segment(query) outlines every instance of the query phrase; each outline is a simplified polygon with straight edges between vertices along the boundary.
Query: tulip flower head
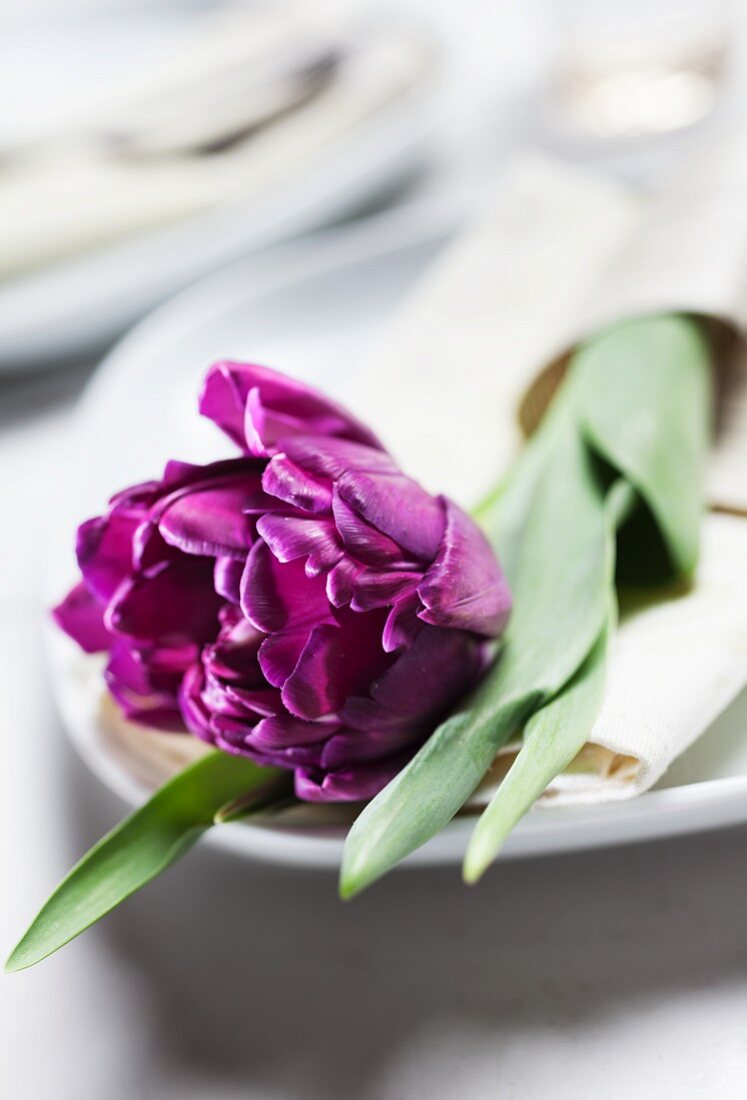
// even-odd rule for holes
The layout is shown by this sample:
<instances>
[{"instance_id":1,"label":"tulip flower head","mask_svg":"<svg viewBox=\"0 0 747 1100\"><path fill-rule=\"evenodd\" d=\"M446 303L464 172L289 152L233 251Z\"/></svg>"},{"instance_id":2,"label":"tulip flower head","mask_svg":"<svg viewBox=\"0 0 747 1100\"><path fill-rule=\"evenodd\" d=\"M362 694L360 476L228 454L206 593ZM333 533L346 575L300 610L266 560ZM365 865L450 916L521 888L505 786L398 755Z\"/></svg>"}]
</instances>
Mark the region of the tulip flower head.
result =
<instances>
[{"instance_id":1,"label":"tulip flower head","mask_svg":"<svg viewBox=\"0 0 747 1100\"><path fill-rule=\"evenodd\" d=\"M222 750L293 770L297 797L311 802L370 799L396 774L442 717L477 680L485 663L487 643L503 631L510 609L509 589L493 552L477 525L452 501L428 493L400 470L375 436L349 412L312 389L262 366L222 361L207 372L199 410L218 425L238 449L235 457L201 466L171 460L159 479L131 487L113 497L105 513L80 525L76 551L83 579L54 612L58 624L88 652L107 651L106 684L125 717L154 729L187 730Z\"/></svg>"}]
</instances>

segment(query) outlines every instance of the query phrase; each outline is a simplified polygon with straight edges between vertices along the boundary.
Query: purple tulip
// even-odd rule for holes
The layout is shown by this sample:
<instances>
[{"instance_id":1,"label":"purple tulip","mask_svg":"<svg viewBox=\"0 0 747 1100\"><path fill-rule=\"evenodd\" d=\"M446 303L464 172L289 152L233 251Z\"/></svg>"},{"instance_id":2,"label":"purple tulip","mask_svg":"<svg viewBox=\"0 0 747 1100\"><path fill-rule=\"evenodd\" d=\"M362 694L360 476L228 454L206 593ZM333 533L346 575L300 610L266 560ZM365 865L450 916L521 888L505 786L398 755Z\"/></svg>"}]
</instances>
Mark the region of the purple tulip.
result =
<instances>
[{"instance_id":1,"label":"purple tulip","mask_svg":"<svg viewBox=\"0 0 747 1100\"><path fill-rule=\"evenodd\" d=\"M401 472L373 434L345 410L304 385L259 366L224 361L210 368L199 406L242 450L242 456L202 466L170 461L161 479L127 488L112 499L105 514L81 524L76 553L83 579L54 612L58 624L88 652L108 651L106 682L126 717L154 728L190 731L221 749L294 770L297 797L315 802L371 798L398 771L438 721L475 682L484 664L487 640L503 631L511 606L507 584L490 547L475 523L447 498L433 497Z\"/></svg>"}]
</instances>

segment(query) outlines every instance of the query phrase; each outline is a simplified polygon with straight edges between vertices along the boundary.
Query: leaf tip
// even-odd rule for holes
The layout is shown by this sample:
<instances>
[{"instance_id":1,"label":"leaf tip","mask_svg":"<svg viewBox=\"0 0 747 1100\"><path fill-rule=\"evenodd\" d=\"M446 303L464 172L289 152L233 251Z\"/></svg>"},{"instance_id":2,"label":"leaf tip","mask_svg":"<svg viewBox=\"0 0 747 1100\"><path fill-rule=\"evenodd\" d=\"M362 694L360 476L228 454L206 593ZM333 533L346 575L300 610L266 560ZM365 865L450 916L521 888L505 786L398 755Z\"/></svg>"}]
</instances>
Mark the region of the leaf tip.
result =
<instances>
[{"instance_id":1,"label":"leaf tip","mask_svg":"<svg viewBox=\"0 0 747 1100\"><path fill-rule=\"evenodd\" d=\"M479 881L491 865L497 856L501 846L502 838L495 837L487 839L479 823L465 854L462 869L462 877L465 884L474 885Z\"/></svg>"},{"instance_id":2,"label":"leaf tip","mask_svg":"<svg viewBox=\"0 0 747 1100\"><path fill-rule=\"evenodd\" d=\"M355 883L348 880L341 875L338 888L338 895L341 901L346 901L351 900L359 891Z\"/></svg>"},{"instance_id":3,"label":"leaf tip","mask_svg":"<svg viewBox=\"0 0 747 1100\"><path fill-rule=\"evenodd\" d=\"M462 869L462 876L463 882L467 885L475 885L482 876L487 868L487 864L470 857L468 854L464 861Z\"/></svg>"},{"instance_id":4,"label":"leaf tip","mask_svg":"<svg viewBox=\"0 0 747 1100\"><path fill-rule=\"evenodd\" d=\"M4 964L4 971L7 973L16 973L28 968L33 965L44 957L29 956L28 951L24 949L26 937L25 935L13 949Z\"/></svg>"},{"instance_id":5,"label":"leaf tip","mask_svg":"<svg viewBox=\"0 0 747 1100\"><path fill-rule=\"evenodd\" d=\"M348 835L343 852L338 891L341 899L347 901L360 894L378 880L391 868L392 864L382 859L380 849L367 843L359 843L360 834L357 821Z\"/></svg>"},{"instance_id":6,"label":"leaf tip","mask_svg":"<svg viewBox=\"0 0 747 1100\"><path fill-rule=\"evenodd\" d=\"M341 900L346 901L350 900L366 889L377 876L368 869L365 863L360 860L352 860L344 855L339 879L338 894Z\"/></svg>"}]
</instances>

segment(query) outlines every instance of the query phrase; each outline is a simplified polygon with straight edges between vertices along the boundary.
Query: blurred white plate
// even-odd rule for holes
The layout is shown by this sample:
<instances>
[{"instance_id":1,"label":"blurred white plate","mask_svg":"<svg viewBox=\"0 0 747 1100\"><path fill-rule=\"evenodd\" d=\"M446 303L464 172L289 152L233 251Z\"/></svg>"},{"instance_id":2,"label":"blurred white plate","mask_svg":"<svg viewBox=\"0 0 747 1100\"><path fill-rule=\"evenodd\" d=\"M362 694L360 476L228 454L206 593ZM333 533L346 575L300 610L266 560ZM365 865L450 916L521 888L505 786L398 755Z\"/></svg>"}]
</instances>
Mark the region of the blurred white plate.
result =
<instances>
[{"instance_id":1,"label":"blurred white plate","mask_svg":"<svg viewBox=\"0 0 747 1100\"><path fill-rule=\"evenodd\" d=\"M166 305L135 329L106 359L82 403L76 437L80 447L71 478L72 498L62 503L56 556L50 560L50 592L58 598L73 574L71 552L60 556L59 547L71 547L76 522L100 509L106 498L119 487L150 475L171 455L202 462L226 450L215 428L196 417L196 392L205 367L214 359L228 356L254 358L335 390L335 379L356 368L389 316L463 216L460 202L447 209L431 206L395 213L348 230L280 250L267 262L245 261L216 274ZM506 845L505 856L527 856L624 843L710 829L747 821L747 696L746 692L674 766L656 789L634 800L593 806L534 810L517 828ZM121 721L102 699L102 680L96 663L82 657L69 641L50 630L50 658L53 679L65 724L82 756L101 780L130 804L137 804L194 741L169 735L151 735ZM213 831L210 842L249 856L310 867L338 866L345 829L322 816L317 824L305 827L232 825ZM411 858L410 863L459 863L473 822L458 819Z\"/></svg>"},{"instance_id":2,"label":"blurred white plate","mask_svg":"<svg viewBox=\"0 0 747 1100\"><path fill-rule=\"evenodd\" d=\"M302 173L250 203L231 203L184 221L9 280L0 287L0 373L49 365L79 353L102 347L152 307L201 276L238 257L294 237L351 214L403 184L424 161L432 143L436 121L433 89L419 86L340 139Z\"/></svg>"}]
</instances>

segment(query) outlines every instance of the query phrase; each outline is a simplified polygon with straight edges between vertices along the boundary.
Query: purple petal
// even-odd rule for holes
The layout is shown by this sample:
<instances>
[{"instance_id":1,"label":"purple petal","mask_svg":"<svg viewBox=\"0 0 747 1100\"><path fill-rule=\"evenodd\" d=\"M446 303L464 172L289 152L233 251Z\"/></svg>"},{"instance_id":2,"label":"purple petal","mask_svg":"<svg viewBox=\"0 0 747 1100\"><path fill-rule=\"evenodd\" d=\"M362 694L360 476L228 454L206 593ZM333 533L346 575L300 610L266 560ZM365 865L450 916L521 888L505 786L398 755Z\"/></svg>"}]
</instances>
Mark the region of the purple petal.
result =
<instances>
[{"instance_id":1,"label":"purple petal","mask_svg":"<svg viewBox=\"0 0 747 1100\"><path fill-rule=\"evenodd\" d=\"M240 603L240 585L245 565L244 558L220 557L215 561L214 574L214 584L216 592L227 600L236 605Z\"/></svg>"},{"instance_id":2,"label":"purple petal","mask_svg":"<svg viewBox=\"0 0 747 1100\"><path fill-rule=\"evenodd\" d=\"M276 689L268 688L251 690L230 685L226 685L225 690L226 697L232 703L240 705L243 710L252 712L252 716L257 716L261 718L267 718L277 716L282 710L282 705L280 695Z\"/></svg>"},{"instance_id":3,"label":"purple petal","mask_svg":"<svg viewBox=\"0 0 747 1100\"><path fill-rule=\"evenodd\" d=\"M432 496L411 479L400 473L379 473L350 469L339 478L336 488L341 499L375 529L390 537L397 545L420 560L431 561L439 548L445 529L444 509L440 499Z\"/></svg>"},{"instance_id":4,"label":"purple petal","mask_svg":"<svg viewBox=\"0 0 747 1100\"><path fill-rule=\"evenodd\" d=\"M252 746L263 751L273 751L325 741L340 726L337 722L305 721L283 713L275 716L261 720L254 729L251 736Z\"/></svg>"},{"instance_id":5,"label":"purple petal","mask_svg":"<svg viewBox=\"0 0 747 1100\"><path fill-rule=\"evenodd\" d=\"M484 646L468 632L426 627L420 630L411 647L403 651L389 668L372 682L368 697L353 697L347 700L339 714L345 728L375 734L404 726L415 734L426 730L474 686L484 666ZM412 690L417 681L418 691Z\"/></svg>"},{"instance_id":6,"label":"purple petal","mask_svg":"<svg viewBox=\"0 0 747 1100\"><path fill-rule=\"evenodd\" d=\"M337 480L350 469L366 472L396 473L398 469L391 456L384 450L343 439L321 437L314 435L306 435L284 440L284 450L286 457L296 465L319 478Z\"/></svg>"},{"instance_id":7,"label":"purple petal","mask_svg":"<svg viewBox=\"0 0 747 1100\"><path fill-rule=\"evenodd\" d=\"M268 368L257 365L226 361L215 364L207 374L200 400L200 412L215 421L236 443L257 455L273 454L281 441L300 433L343 437L378 447L378 440L365 426L342 407L311 388Z\"/></svg>"},{"instance_id":8,"label":"purple petal","mask_svg":"<svg viewBox=\"0 0 747 1100\"><path fill-rule=\"evenodd\" d=\"M364 735L371 734L376 734L393 729L402 729L404 724L409 727L408 719L393 711L388 710L380 703L369 697L357 696L351 696L345 703L339 714L340 719L345 729L358 732Z\"/></svg>"},{"instance_id":9,"label":"purple petal","mask_svg":"<svg viewBox=\"0 0 747 1100\"><path fill-rule=\"evenodd\" d=\"M212 724L211 731L214 746L226 752L250 758L262 766L274 766L288 769L294 767L289 757L290 750L265 750L256 747L253 742L253 729L244 723L228 718L217 718Z\"/></svg>"},{"instance_id":10,"label":"purple petal","mask_svg":"<svg viewBox=\"0 0 747 1100\"><path fill-rule=\"evenodd\" d=\"M168 674L151 669L146 660L121 641L117 641L113 646L105 674L108 689L128 719L156 728L171 731L183 730L183 724L177 702L177 692L182 675L174 673Z\"/></svg>"},{"instance_id":11,"label":"purple petal","mask_svg":"<svg viewBox=\"0 0 747 1100\"><path fill-rule=\"evenodd\" d=\"M108 503L107 514L115 512L121 515L136 519L143 516L145 512L157 497L162 485L159 481L152 480L135 484L127 487L112 496Z\"/></svg>"},{"instance_id":12,"label":"purple petal","mask_svg":"<svg viewBox=\"0 0 747 1100\"><path fill-rule=\"evenodd\" d=\"M208 372L205 378L199 400L199 412L210 419L243 450L247 449L244 434L244 423L246 399L251 384L243 385L241 372L232 369L232 363L216 363Z\"/></svg>"},{"instance_id":13,"label":"purple petal","mask_svg":"<svg viewBox=\"0 0 747 1100\"><path fill-rule=\"evenodd\" d=\"M186 553L207 556L244 556L253 543L253 525L246 512L260 511L267 505L268 499L262 490L259 477L251 473L234 479L200 485L192 490L183 490L165 500L159 509L158 527L165 541Z\"/></svg>"},{"instance_id":14,"label":"purple petal","mask_svg":"<svg viewBox=\"0 0 747 1100\"><path fill-rule=\"evenodd\" d=\"M284 705L296 717L312 720L332 713L342 706L347 697L365 692L371 679L386 668L390 660L381 647L382 616L381 612L371 612L365 615L337 612L341 619L335 623L324 623L313 628L292 673L283 686L282 697Z\"/></svg>"},{"instance_id":15,"label":"purple petal","mask_svg":"<svg viewBox=\"0 0 747 1100\"><path fill-rule=\"evenodd\" d=\"M175 459L171 459L167 461L162 477L160 488L167 487L174 487L194 480L200 476L204 468L198 465Z\"/></svg>"},{"instance_id":16,"label":"purple petal","mask_svg":"<svg viewBox=\"0 0 747 1100\"><path fill-rule=\"evenodd\" d=\"M402 648L410 646L422 627L418 614L421 607L420 601L416 593L412 593L396 601L392 607L387 617L383 632L382 641L384 650L390 653Z\"/></svg>"},{"instance_id":17,"label":"purple petal","mask_svg":"<svg viewBox=\"0 0 747 1100\"><path fill-rule=\"evenodd\" d=\"M422 578L422 572L395 571L397 570L383 572L371 569L364 569L356 578L354 584L354 595L350 604L353 610L363 612L373 609L392 605L406 596L412 596Z\"/></svg>"},{"instance_id":18,"label":"purple petal","mask_svg":"<svg viewBox=\"0 0 747 1100\"><path fill-rule=\"evenodd\" d=\"M313 628L295 667L282 688L282 699L285 706L292 714L301 718L312 720L332 713L341 706L346 697L339 666L339 628L336 624L326 623Z\"/></svg>"},{"instance_id":19,"label":"purple petal","mask_svg":"<svg viewBox=\"0 0 747 1100\"><path fill-rule=\"evenodd\" d=\"M204 464L189 463L181 460L168 460L160 483L155 484L161 498L171 498L179 489L187 491L238 478L253 476L259 485L266 463L261 459L247 455L217 460Z\"/></svg>"},{"instance_id":20,"label":"purple petal","mask_svg":"<svg viewBox=\"0 0 747 1100\"><path fill-rule=\"evenodd\" d=\"M276 688L281 688L294 670L308 639L310 629L306 624L299 628L270 635L261 644L258 655L259 665L267 681Z\"/></svg>"},{"instance_id":21,"label":"purple petal","mask_svg":"<svg viewBox=\"0 0 747 1100\"><path fill-rule=\"evenodd\" d=\"M257 522L257 530L268 546L277 560L284 563L301 558L306 560L306 572L308 576L315 576L321 572L327 572L341 559L343 552L334 522L327 519L266 514Z\"/></svg>"},{"instance_id":22,"label":"purple petal","mask_svg":"<svg viewBox=\"0 0 747 1100\"><path fill-rule=\"evenodd\" d=\"M202 699L202 690L204 682L204 673L201 665L194 665L186 672L179 691L178 700L179 707L185 724L189 731L203 740L211 743L215 743L215 736L211 724L211 716Z\"/></svg>"},{"instance_id":23,"label":"purple petal","mask_svg":"<svg viewBox=\"0 0 747 1100\"><path fill-rule=\"evenodd\" d=\"M403 754L375 762L324 774L314 769L298 769L295 773L295 794L301 800L313 802L360 801L371 799L390 782L406 763L409 754Z\"/></svg>"},{"instance_id":24,"label":"purple petal","mask_svg":"<svg viewBox=\"0 0 747 1100\"><path fill-rule=\"evenodd\" d=\"M425 608L418 613L423 621L439 626L470 630L489 637L498 636L506 626L511 608L511 597L507 581L487 540L475 523L453 502L445 500L447 520L443 541L435 558L417 591Z\"/></svg>"},{"instance_id":25,"label":"purple petal","mask_svg":"<svg viewBox=\"0 0 747 1100\"><path fill-rule=\"evenodd\" d=\"M200 660L200 646L194 643L190 643L178 646L139 647L136 654L146 664L153 682L163 685L168 684L175 687L179 679L188 668Z\"/></svg>"},{"instance_id":26,"label":"purple petal","mask_svg":"<svg viewBox=\"0 0 747 1100\"><path fill-rule=\"evenodd\" d=\"M281 631L290 626L321 621L329 616L329 606L326 598L324 579L320 577L307 577L302 562L296 561L281 564L263 541L258 541L248 555L241 583L241 608L246 617L262 632L269 634Z\"/></svg>"},{"instance_id":27,"label":"purple petal","mask_svg":"<svg viewBox=\"0 0 747 1100\"><path fill-rule=\"evenodd\" d=\"M472 688L483 666L483 647L469 632L422 627L411 647L403 651L396 661L371 684L370 697L387 711L406 718L411 723L439 715L462 695ZM413 684L417 684L417 690L413 690Z\"/></svg>"},{"instance_id":28,"label":"purple petal","mask_svg":"<svg viewBox=\"0 0 747 1100\"><path fill-rule=\"evenodd\" d=\"M327 480L313 475L302 469L284 455L277 455L270 460L263 474L262 483L265 492L298 509L316 514L322 514L330 511L332 500L331 486Z\"/></svg>"},{"instance_id":29,"label":"purple petal","mask_svg":"<svg viewBox=\"0 0 747 1100\"><path fill-rule=\"evenodd\" d=\"M267 394L259 387L254 387L249 392L246 404L246 412L244 425L245 435L250 452L256 455L273 455L280 449L284 440L298 434L305 434L310 431L325 436L333 436L345 428L342 419L333 415L305 416L296 416L286 412L274 410L266 404Z\"/></svg>"},{"instance_id":30,"label":"purple petal","mask_svg":"<svg viewBox=\"0 0 747 1100\"><path fill-rule=\"evenodd\" d=\"M258 651L264 637L246 619L240 618L234 623L223 627L216 642L204 650L203 657L207 672L211 675L232 682L238 682L244 686L259 687L264 685L257 660Z\"/></svg>"},{"instance_id":31,"label":"purple petal","mask_svg":"<svg viewBox=\"0 0 747 1100\"><path fill-rule=\"evenodd\" d=\"M327 576L326 589L327 597L334 608L339 608L350 603L353 597L355 580L358 575L363 572L363 566L346 558L342 558Z\"/></svg>"},{"instance_id":32,"label":"purple petal","mask_svg":"<svg viewBox=\"0 0 747 1100\"><path fill-rule=\"evenodd\" d=\"M399 569L408 565L398 544L369 524L340 498L336 488L333 495L333 511L335 523L345 548L351 556L366 564L391 569Z\"/></svg>"},{"instance_id":33,"label":"purple petal","mask_svg":"<svg viewBox=\"0 0 747 1100\"><path fill-rule=\"evenodd\" d=\"M104 625L103 610L82 581L71 590L65 598L52 612L52 617L59 627L67 634L87 653L92 653L108 650L112 642L112 638Z\"/></svg>"},{"instance_id":34,"label":"purple petal","mask_svg":"<svg viewBox=\"0 0 747 1100\"><path fill-rule=\"evenodd\" d=\"M132 569L133 549L133 536L145 513L135 517L130 514L113 513L107 516L97 517L82 523L78 529L76 543L76 554L81 571L88 587L102 602L107 602L114 593L117 587Z\"/></svg>"},{"instance_id":35,"label":"purple petal","mask_svg":"<svg viewBox=\"0 0 747 1100\"><path fill-rule=\"evenodd\" d=\"M417 732L401 722L380 730L364 733L359 730L344 730L331 737L325 744L321 753L320 766L325 770L343 769L352 765L381 759L400 752L407 747L413 747L422 739Z\"/></svg>"},{"instance_id":36,"label":"purple petal","mask_svg":"<svg viewBox=\"0 0 747 1100\"><path fill-rule=\"evenodd\" d=\"M185 552L214 555L221 553L220 534L223 526L227 552L235 556L242 556L246 553L245 531L252 531L251 520L243 520L240 513L262 513L274 503L261 488L262 463L257 460L243 458L220 461L201 466L175 461L167 463L162 484L151 495L150 508L144 513L139 513L142 520L133 536L132 564L136 568L145 568L179 556L179 544ZM236 500L235 515L231 510L231 502L224 493L223 499L209 500L202 509L195 500L184 502L184 498L207 492L219 492L243 485L244 495ZM165 532L174 518L185 529L173 531L168 543L159 531L159 522L167 511L170 517L164 524ZM231 533L232 522L240 532L238 538Z\"/></svg>"},{"instance_id":37,"label":"purple petal","mask_svg":"<svg viewBox=\"0 0 747 1100\"><path fill-rule=\"evenodd\" d=\"M207 671L202 691L202 699L211 714L211 722L214 729L219 728L217 722L218 718L225 717L238 720L244 724L254 724L259 718L252 708L247 709L243 702L233 693L229 692L221 681L214 679Z\"/></svg>"},{"instance_id":38,"label":"purple petal","mask_svg":"<svg viewBox=\"0 0 747 1100\"><path fill-rule=\"evenodd\" d=\"M209 642L215 637L218 627L218 613L221 602L212 585L212 561L196 558L184 558L174 561L168 561L127 579L121 584L107 610L105 620L108 629L162 645L177 645L190 642Z\"/></svg>"}]
</instances>

